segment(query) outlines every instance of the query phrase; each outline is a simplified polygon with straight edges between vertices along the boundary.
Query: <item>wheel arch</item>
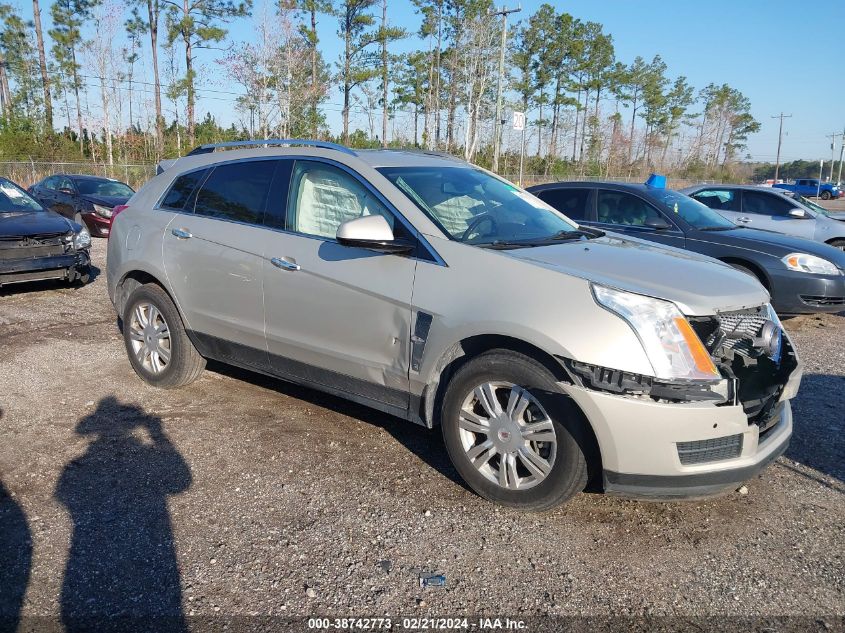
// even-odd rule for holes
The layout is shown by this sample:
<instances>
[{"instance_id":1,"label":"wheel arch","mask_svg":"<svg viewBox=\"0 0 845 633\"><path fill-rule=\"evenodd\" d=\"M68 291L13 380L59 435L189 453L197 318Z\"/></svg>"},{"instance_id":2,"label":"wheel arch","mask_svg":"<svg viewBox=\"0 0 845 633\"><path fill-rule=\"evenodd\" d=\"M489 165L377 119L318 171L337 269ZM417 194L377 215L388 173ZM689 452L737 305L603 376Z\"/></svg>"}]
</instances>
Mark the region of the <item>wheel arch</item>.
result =
<instances>
[{"instance_id":1,"label":"wheel arch","mask_svg":"<svg viewBox=\"0 0 845 633\"><path fill-rule=\"evenodd\" d=\"M762 267L753 261L740 257L729 257L719 257L720 261L731 265L735 264L746 268L752 271L760 282L771 294L772 288L770 278Z\"/></svg>"},{"instance_id":2,"label":"wheel arch","mask_svg":"<svg viewBox=\"0 0 845 633\"><path fill-rule=\"evenodd\" d=\"M167 287L161 280L151 273L147 271L139 269L133 269L124 274L115 286L115 308L118 314L121 319L127 299L136 288L149 283L157 285L165 292L177 308L182 316L177 303Z\"/></svg>"},{"instance_id":3,"label":"wheel arch","mask_svg":"<svg viewBox=\"0 0 845 633\"><path fill-rule=\"evenodd\" d=\"M555 356L533 344L511 336L496 334L477 334L465 338L450 346L439 358L432 373L432 379L425 387L420 408L420 413L427 427L431 428L440 424L440 413L447 385L451 376L466 363L484 353L492 350L499 349L520 353L540 363L560 382L572 383L572 379L562 363ZM601 486L602 463L600 448L597 437L587 416L574 400L570 400L582 417L585 434L584 445L588 468L588 483L587 490L599 490Z\"/></svg>"}]
</instances>

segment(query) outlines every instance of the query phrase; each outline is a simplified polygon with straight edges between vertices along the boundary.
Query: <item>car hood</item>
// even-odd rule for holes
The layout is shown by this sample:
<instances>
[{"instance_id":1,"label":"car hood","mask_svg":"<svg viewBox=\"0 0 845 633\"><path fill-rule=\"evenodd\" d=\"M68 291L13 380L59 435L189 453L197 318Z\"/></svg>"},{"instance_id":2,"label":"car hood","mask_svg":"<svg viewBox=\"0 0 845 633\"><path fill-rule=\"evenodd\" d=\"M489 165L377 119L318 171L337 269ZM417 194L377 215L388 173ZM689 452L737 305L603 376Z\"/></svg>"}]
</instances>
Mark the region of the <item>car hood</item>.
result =
<instances>
[{"instance_id":1,"label":"car hood","mask_svg":"<svg viewBox=\"0 0 845 633\"><path fill-rule=\"evenodd\" d=\"M36 212L20 212L0 213L0 238L30 237L41 235L51 235L64 234L70 232L74 226L69 220L51 211L40 211Z\"/></svg>"},{"instance_id":2,"label":"car hood","mask_svg":"<svg viewBox=\"0 0 845 633\"><path fill-rule=\"evenodd\" d=\"M86 201L106 207L111 208L115 207L115 206L124 204L128 201L128 197L85 195L80 197Z\"/></svg>"},{"instance_id":3,"label":"car hood","mask_svg":"<svg viewBox=\"0 0 845 633\"><path fill-rule=\"evenodd\" d=\"M673 302L687 315L708 315L718 311L726 311L758 306L769 301L769 295L756 279L727 265L707 257L681 250L654 245L641 240L624 239L610 235L588 241L568 242L553 245L501 251L515 258L604 285Z\"/></svg>"},{"instance_id":4,"label":"car hood","mask_svg":"<svg viewBox=\"0 0 845 633\"><path fill-rule=\"evenodd\" d=\"M824 243L771 231L737 227L739 228L722 231L696 231L694 236L687 234L688 239L693 239L765 253L780 258L791 253L800 252L818 256L832 261L845 271L845 253Z\"/></svg>"}]
</instances>

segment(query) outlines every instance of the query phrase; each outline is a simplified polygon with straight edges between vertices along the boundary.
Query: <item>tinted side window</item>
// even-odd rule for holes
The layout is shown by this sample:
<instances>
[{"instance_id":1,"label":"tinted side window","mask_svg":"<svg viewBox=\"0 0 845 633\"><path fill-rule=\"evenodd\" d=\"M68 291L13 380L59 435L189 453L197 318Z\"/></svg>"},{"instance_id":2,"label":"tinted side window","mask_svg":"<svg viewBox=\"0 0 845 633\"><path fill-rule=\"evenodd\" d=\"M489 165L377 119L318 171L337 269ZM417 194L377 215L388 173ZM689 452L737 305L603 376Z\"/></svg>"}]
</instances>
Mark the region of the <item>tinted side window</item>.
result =
<instances>
[{"instance_id":1,"label":"tinted side window","mask_svg":"<svg viewBox=\"0 0 845 633\"><path fill-rule=\"evenodd\" d=\"M720 189L713 189L709 190L704 190L694 194L693 198L711 208L717 210L740 211L740 197L737 191Z\"/></svg>"},{"instance_id":2,"label":"tinted side window","mask_svg":"<svg viewBox=\"0 0 845 633\"><path fill-rule=\"evenodd\" d=\"M643 200L631 194L617 191L599 190L598 195L598 221L603 223L633 226L644 226L647 219L662 217L653 207Z\"/></svg>"},{"instance_id":3,"label":"tinted side window","mask_svg":"<svg viewBox=\"0 0 845 633\"><path fill-rule=\"evenodd\" d=\"M588 202L590 198L590 189L586 188L573 188L571 189L551 189L538 192L538 197L568 217L575 220L589 220L588 206Z\"/></svg>"},{"instance_id":4,"label":"tinted side window","mask_svg":"<svg viewBox=\"0 0 845 633\"><path fill-rule=\"evenodd\" d=\"M178 176L161 202L161 207L179 211L183 210L192 193L205 176L207 170L200 170Z\"/></svg>"},{"instance_id":5,"label":"tinted side window","mask_svg":"<svg viewBox=\"0 0 845 633\"><path fill-rule=\"evenodd\" d=\"M59 190L69 192L75 192L75 188L72 182L69 178L61 176L62 177L57 177L56 185L56 189Z\"/></svg>"},{"instance_id":6,"label":"tinted side window","mask_svg":"<svg viewBox=\"0 0 845 633\"><path fill-rule=\"evenodd\" d=\"M264 161L249 161L220 165L215 168L197 193L194 213L201 215L252 224L260 224L263 219L264 210L277 161L272 160Z\"/></svg>"},{"instance_id":7,"label":"tinted side window","mask_svg":"<svg viewBox=\"0 0 845 633\"><path fill-rule=\"evenodd\" d=\"M761 192L745 191L743 201L743 212L747 213L772 216L786 216L790 210L796 206L791 204L785 199L779 196Z\"/></svg>"},{"instance_id":8,"label":"tinted side window","mask_svg":"<svg viewBox=\"0 0 845 633\"><path fill-rule=\"evenodd\" d=\"M43 181L42 180L41 187L48 189L53 190L57 189L57 184L58 180L56 177L49 177Z\"/></svg>"}]
</instances>

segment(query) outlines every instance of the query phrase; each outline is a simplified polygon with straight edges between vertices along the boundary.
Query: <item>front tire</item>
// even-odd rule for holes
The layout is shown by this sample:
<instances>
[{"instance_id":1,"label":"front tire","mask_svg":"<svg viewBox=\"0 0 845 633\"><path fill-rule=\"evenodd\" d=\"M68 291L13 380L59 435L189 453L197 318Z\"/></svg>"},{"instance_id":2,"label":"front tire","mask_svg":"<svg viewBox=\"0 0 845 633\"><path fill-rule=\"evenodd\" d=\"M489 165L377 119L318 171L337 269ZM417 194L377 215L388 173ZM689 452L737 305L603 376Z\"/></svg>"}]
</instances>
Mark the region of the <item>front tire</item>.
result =
<instances>
[{"instance_id":1,"label":"front tire","mask_svg":"<svg viewBox=\"0 0 845 633\"><path fill-rule=\"evenodd\" d=\"M199 353L189 339L178 311L167 293L157 284L148 284L137 287L129 296L123 314L123 335L128 356L133 369L146 382L159 388L174 388L186 385L197 379L205 367L205 360Z\"/></svg>"},{"instance_id":2,"label":"front tire","mask_svg":"<svg viewBox=\"0 0 845 633\"><path fill-rule=\"evenodd\" d=\"M835 248L845 251L845 240L840 239L834 240L833 240L827 243L830 245L834 247Z\"/></svg>"},{"instance_id":3,"label":"front tire","mask_svg":"<svg viewBox=\"0 0 845 633\"><path fill-rule=\"evenodd\" d=\"M470 360L451 379L446 387L441 414L442 434L452 463L469 486L484 498L508 506L529 510L545 510L564 502L585 488L588 479L584 420L579 410L559 388L552 373L540 363L525 355L507 350L493 350Z\"/></svg>"}]
</instances>

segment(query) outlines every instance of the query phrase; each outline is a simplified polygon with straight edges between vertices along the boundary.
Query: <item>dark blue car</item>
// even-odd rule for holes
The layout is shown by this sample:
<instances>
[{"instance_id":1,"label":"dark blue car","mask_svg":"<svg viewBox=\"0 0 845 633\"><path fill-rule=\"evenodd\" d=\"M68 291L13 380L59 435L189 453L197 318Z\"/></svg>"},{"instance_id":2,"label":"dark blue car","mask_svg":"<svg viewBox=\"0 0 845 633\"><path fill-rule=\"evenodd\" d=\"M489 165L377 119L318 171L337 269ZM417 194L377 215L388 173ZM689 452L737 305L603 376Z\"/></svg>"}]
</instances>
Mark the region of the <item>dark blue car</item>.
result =
<instances>
[{"instance_id":1,"label":"dark blue car","mask_svg":"<svg viewBox=\"0 0 845 633\"><path fill-rule=\"evenodd\" d=\"M529 191L579 223L711 256L757 277L770 293L774 307L782 314L794 314L820 312L837 312L845 310L845 252L821 243L767 231L740 227L708 207L687 196L660 186L610 182L560 182L529 187Z\"/></svg>"}]
</instances>

